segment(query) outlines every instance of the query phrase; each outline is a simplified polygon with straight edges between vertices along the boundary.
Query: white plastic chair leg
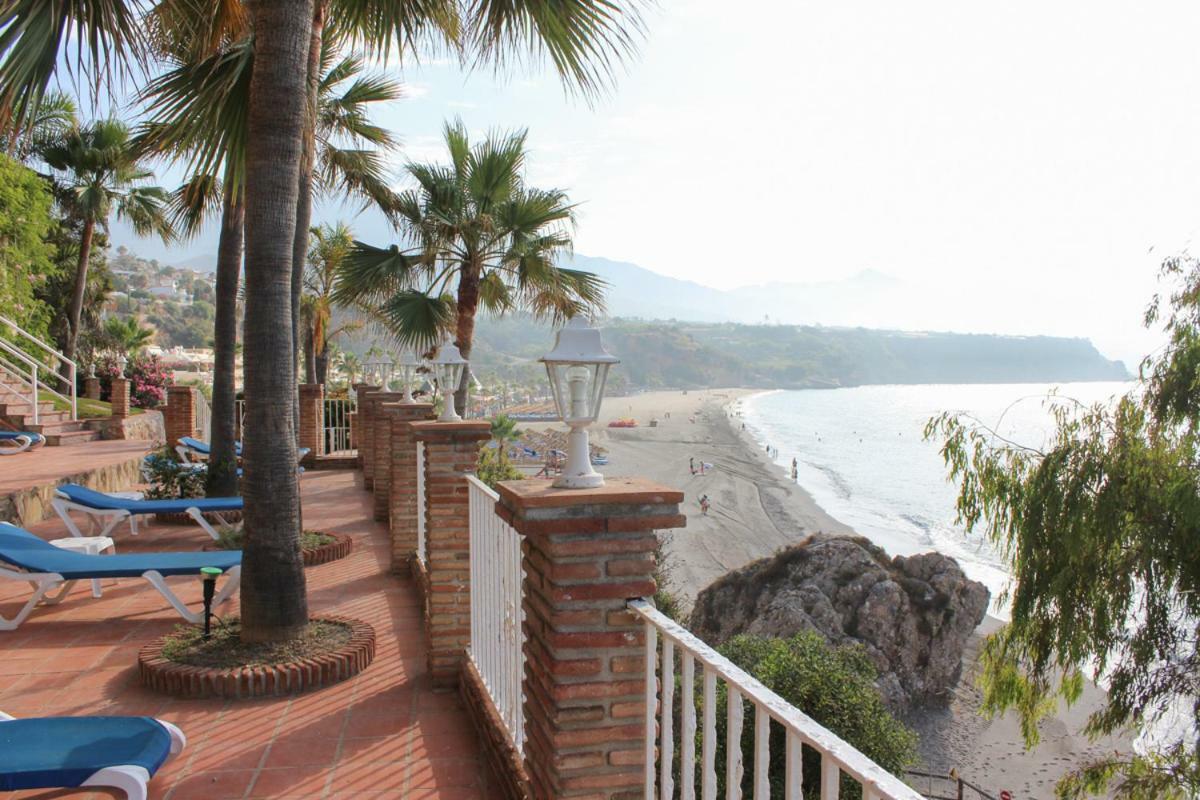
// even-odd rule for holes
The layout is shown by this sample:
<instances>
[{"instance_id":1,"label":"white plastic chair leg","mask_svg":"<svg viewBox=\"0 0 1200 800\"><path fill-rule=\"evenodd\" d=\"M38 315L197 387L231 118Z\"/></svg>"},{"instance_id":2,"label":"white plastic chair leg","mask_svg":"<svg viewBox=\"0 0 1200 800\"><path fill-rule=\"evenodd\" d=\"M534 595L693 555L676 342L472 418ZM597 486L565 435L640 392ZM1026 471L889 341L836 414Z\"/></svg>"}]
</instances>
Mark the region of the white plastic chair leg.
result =
<instances>
[{"instance_id":1,"label":"white plastic chair leg","mask_svg":"<svg viewBox=\"0 0 1200 800\"><path fill-rule=\"evenodd\" d=\"M113 788L123 792L128 800L146 800L148 793L147 785L150 779L148 771L143 767L131 765L123 765L103 769L95 773L82 783L80 787L100 787Z\"/></svg>"}]
</instances>

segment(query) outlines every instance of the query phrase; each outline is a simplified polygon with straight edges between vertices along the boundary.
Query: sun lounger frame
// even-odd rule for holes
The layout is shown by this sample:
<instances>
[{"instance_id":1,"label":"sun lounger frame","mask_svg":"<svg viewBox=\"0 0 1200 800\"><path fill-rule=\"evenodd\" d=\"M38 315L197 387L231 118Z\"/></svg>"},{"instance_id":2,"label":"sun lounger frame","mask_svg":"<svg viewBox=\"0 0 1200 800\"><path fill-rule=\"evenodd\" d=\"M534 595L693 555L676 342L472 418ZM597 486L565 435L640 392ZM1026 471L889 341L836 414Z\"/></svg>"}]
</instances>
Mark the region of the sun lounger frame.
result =
<instances>
[{"instance_id":1,"label":"sun lounger frame","mask_svg":"<svg viewBox=\"0 0 1200 800\"><path fill-rule=\"evenodd\" d=\"M51 501L51 505L73 536L80 538L91 535L108 536L122 521L129 520L131 535L138 535L137 522L136 517L140 515L127 509L98 509L75 501L57 491L55 496ZM183 510L214 540L219 540L219 531L204 517L205 513L214 516L221 527L230 527L231 523L226 520L219 511L201 511L198 507L192 506ZM86 516L100 527L99 533L87 534L81 531L69 514L70 511L76 511ZM144 512L148 514L157 512Z\"/></svg>"}]
</instances>

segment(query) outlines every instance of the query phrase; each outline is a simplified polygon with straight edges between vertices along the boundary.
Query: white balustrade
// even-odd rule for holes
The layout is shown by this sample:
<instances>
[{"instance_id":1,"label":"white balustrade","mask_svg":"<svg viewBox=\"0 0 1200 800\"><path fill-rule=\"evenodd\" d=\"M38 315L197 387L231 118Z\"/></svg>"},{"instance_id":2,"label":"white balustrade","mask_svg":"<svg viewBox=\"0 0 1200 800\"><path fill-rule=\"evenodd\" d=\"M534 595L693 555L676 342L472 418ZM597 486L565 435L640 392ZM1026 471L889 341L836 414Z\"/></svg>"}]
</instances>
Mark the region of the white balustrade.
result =
<instances>
[{"instance_id":1,"label":"white balustrade","mask_svg":"<svg viewBox=\"0 0 1200 800\"><path fill-rule=\"evenodd\" d=\"M469 492L471 606L471 642L468 654L478 671L515 747L520 753L524 740L524 715L522 693L523 669L523 598L521 536L494 512L498 495L475 476L468 476Z\"/></svg>"},{"instance_id":2,"label":"white balustrade","mask_svg":"<svg viewBox=\"0 0 1200 800\"><path fill-rule=\"evenodd\" d=\"M746 700L753 707L752 794L753 800L767 800L770 796L770 762L769 739L773 724L781 727L786 739L784 758L784 799L802 800L802 747L808 747L820 753L820 800L837 800L843 774L862 786L864 800L923 800L919 793L793 706L644 600L631 600L628 607L642 618L646 627L647 732L644 797L671 800L676 796L674 767L678 750L679 798L695 800L697 777L701 788L700 800L717 800L717 680L723 681L726 691L726 757L723 766L726 800L740 800L745 769L742 747ZM699 776L696 767L696 663L702 667L702 737ZM680 703L680 731L677 737L674 728L675 702ZM680 670L679 691L675 691L676 655ZM661 674L661 703L657 685Z\"/></svg>"},{"instance_id":3,"label":"white balustrade","mask_svg":"<svg viewBox=\"0 0 1200 800\"><path fill-rule=\"evenodd\" d=\"M354 400L345 398L324 398L323 403L323 435L325 439L325 452L329 454L351 450L350 441L350 414L356 411L356 405Z\"/></svg>"},{"instance_id":4,"label":"white balustrade","mask_svg":"<svg viewBox=\"0 0 1200 800\"><path fill-rule=\"evenodd\" d=\"M416 524L417 530L416 557L422 565L427 565L426 540L426 525L425 472L424 442L417 442L416 451Z\"/></svg>"},{"instance_id":5,"label":"white balustrade","mask_svg":"<svg viewBox=\"0 0 1200 800\"><path fill-rule=\"evenodd\" d=\"M40 424L40 411L41 393L45 392L68 403L70 420L77 420L77 363L7 318L0 315L0 322L12 332L10 341L0 340L0 369L7 381L20 386L19 390L6 387L6 394L12 393L31 406L30 414L34 424ZM61 365L65 366L66 375L60 375L55 371Z\"/></svg>"},{"instance_id":6,"label":"white balustrade","mask_svg":"<svg viewBox=\"0 0 1200 800\"><path fill-rule=\"evenodd\" d=\"M198 387L194 390L195 402L194 406L195 418L195 426L198 438L202 441L211 442L211 432L212 412L210 402L203 392Z\"/></svg>"}]
</instances>

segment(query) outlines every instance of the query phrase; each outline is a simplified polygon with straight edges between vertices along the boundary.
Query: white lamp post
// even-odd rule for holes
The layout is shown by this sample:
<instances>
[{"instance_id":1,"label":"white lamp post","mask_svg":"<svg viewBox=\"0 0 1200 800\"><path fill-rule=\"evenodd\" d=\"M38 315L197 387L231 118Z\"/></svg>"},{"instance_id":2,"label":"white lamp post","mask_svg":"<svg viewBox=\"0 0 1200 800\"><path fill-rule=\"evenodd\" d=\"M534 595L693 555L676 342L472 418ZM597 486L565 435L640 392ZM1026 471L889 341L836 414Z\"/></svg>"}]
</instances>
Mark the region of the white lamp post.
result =
<instances>
[{"instance_id":1,"label":"white lamp post","mask_svg":"<svg viewBox=\"0 0 1200 800\"><path fill-rule=\"evenodd\" d=\"M566 463L554 486L561 488L596 488L604 485L604 477L592 468L587 428L598 416L609 368L620 360L604 351L599 331L579 317L574 317L558 332L554 349L540 360L545 364L558 415L569 428Z\"/></svg>"},{"instance_id":2,"label":"white lamp post","mask_svg":"<svg viewBox=\"0 0 1200 800\"><path fill-rule=\"evenodd\" d=\"M403 394L402 403L411 404L415 402L411 393L411 385L421 362L411 350L404 350L396 364L399 371Z\"/></svg>"},{"instance_id":3,"label":"white lamp post","mask_svg":"<svg viewBox=\"0 0 1200 800\"><path fill-rule=\"evenodd\" d=\"M442 422L456 422L462 419L455 409L454 394L460 382L463 371L467 364L466 360L462 358L460 351L453 341L447 340L439 349L433 361L439 393L443 400L443 410L438 420Z\"/></svg>"}]
</instances>

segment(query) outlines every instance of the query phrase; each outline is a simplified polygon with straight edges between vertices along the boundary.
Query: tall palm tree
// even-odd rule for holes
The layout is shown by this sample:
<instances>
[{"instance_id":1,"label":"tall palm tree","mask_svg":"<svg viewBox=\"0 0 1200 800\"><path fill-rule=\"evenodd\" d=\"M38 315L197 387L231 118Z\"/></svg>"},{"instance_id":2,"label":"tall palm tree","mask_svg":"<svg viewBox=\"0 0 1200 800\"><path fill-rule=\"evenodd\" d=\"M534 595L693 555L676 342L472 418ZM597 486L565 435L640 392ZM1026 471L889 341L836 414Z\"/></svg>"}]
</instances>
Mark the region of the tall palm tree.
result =
<instances>
[{"instance_id":1,"label":"tall palm tree","mask_svg":"<svg viewBox=\"0 0 1200 800\"><path fill-rule=\"evenodd\" d=\"M73 126L61 138L45 144L38 150L38 157L50 168L57 195L66 212L78 218L82 224L79 255L68 314L69 331L64 353L68 359L73 359L77 348L82 308L93 239L96 227L106 230L111 213L131 223L136 233L145 236L157 234L166 244L174 237L174 231L166 213L168 193L160 187L147 184L154 174L144 168L139 154L131 144L129 130L121 121L106 119L84 126Z\"/></svg>"},{"instance_id":2,"label":"tall palm tree","mask_svg":"<svg viewBox=\"0 0 1200 800\"><path fill-rule=\"evenodd\" d=\"M305 278L305 294L302 299L301 312L305 322L306 358L306 382L326 384L329 356L329 349L334 339L342 334L361 328L363 324L357 320L349 320L334 326L335 304L333 298L336 275L353 247L353 239L350 229L342 222L335 225L323 225L311 229L312 239Z\"/></svg>"},{"instance_id":3,"label":"tall palm tree","mask_svg":"<svg viewBox=\"0 0 1200 800\"><path fill-rule=\"evenodd\" d=\"M296 467L296 431L292 405L296 393L291 294L292 251L304 134L308 112L306 87L313 0L259 0L252 4L255 57L251 80L246 157L246 266L244 363L246 402L244 445L244 485L246 537L241 590L242 639L248 641L278 641L296 638L308 625L306 585L300 550L300 495Z\"/></svg>"},{"instance_id":4,"label":"tall palm tree","mask_svg":"<svg viewBox=\"0 0 1200 800\"><path fill-rule=\"evenodd\" d=\"M138 138L146 150L169 153L186 162L196 175L177 196L177 210L190 232L198 229L206 215L220 208L222 221L217 263L212 450L206 488L209 496L227 496L236 492L234 369L236 338L236 294L241 260L247 109L254 62L253 41L248 37L223 44L214 53L198 58L181 43L167 42L164 47L172 66L148 85L141 95L152 115ZM399 83L363 72L363 61L355 56L340 58L327 46L322 59L320 102L320 168L314 177L317 193L345 192L385 207L390 204L391 192L383 155L376 149L395 146L391 133L370 123L369 106L401 97ZM180 23L160 19L158 39L167 39ZM210 176L223 171L223 197L220 183ZM183 34L198 35L184 24Z\"/></svg>"},{"instance_id":5,"label":"tall palm tree","mask_svg":"<svg viewBox=\"0 0 1200 800\"><path fill-rule=\"evenodd\" d=\"M495 135L473 146L461 120L445 125L444 134L451 164L409 163L405 169L418 188L402 193L396 207L400 231L413 246L409 249L379 248L359 242L338 277L335 298L344 305L359 305L377 316L401 344L426 350L450 330L463 357L470 359L478 310L499 314L519 308L539 317L564 318L602 307L604 283L591 273L556 267L555 257L570 250L574 208L563 190L529 188L523 179L526 131ZM454 395L459 413L465 412L468 370Z\"/></svg>"}]
</instances>

